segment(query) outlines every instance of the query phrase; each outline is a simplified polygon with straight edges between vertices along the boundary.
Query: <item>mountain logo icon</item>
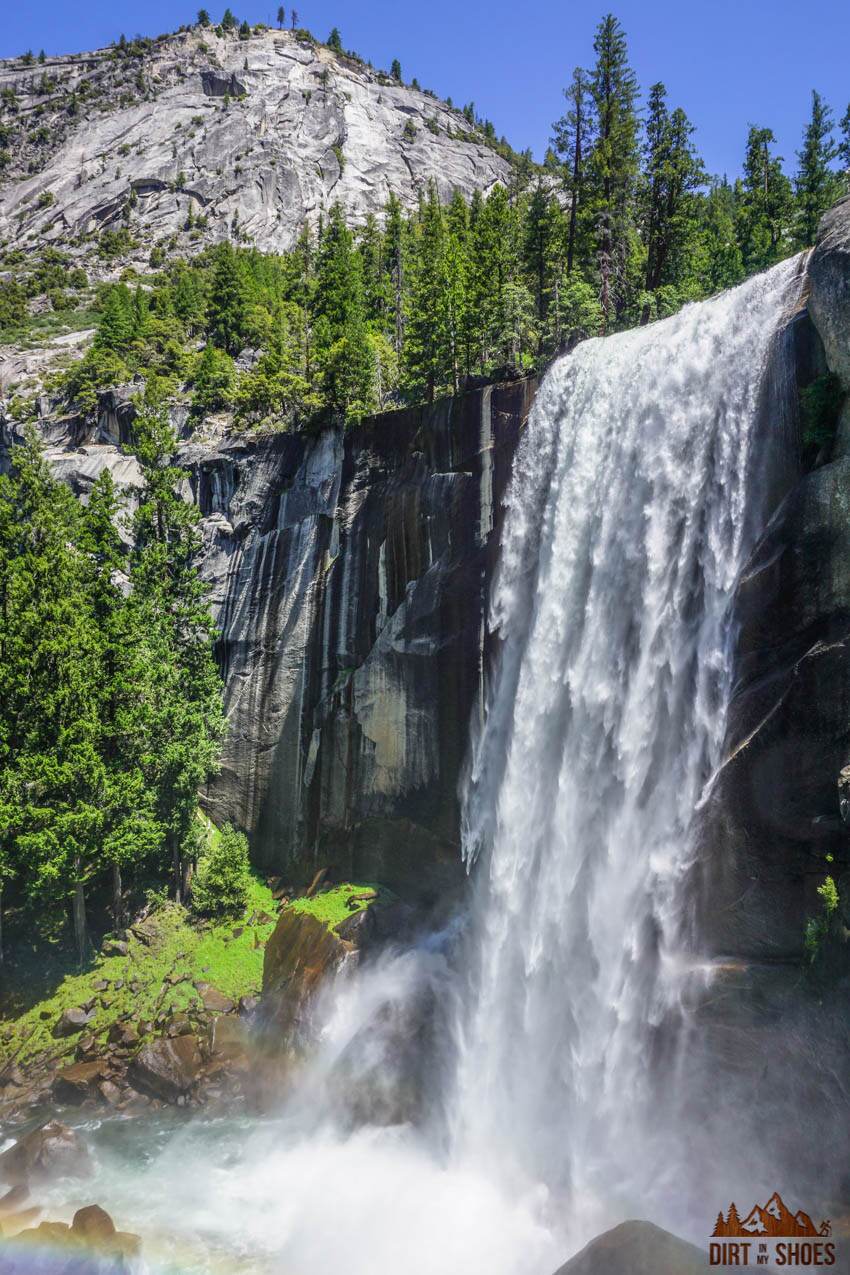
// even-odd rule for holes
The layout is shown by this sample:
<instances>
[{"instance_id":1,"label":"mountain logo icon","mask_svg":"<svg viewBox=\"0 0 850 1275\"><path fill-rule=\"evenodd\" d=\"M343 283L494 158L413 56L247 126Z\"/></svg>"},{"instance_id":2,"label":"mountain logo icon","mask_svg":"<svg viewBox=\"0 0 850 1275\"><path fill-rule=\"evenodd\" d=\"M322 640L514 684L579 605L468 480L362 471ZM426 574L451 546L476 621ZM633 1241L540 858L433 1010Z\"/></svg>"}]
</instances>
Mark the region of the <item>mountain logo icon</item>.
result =
<instances>
[{"instance_id":1,"label":"mountain logo icon","mask_svg":"<svg viewBox=\"0 0 850 1275\"><path fill-rule=\"evenodd\" d=\"M823 1220L818 1230L810 1217L803 1209L793 1213L788 1209L779 1193L775 1192L764 1206L756 1204L742 1220L734 1201L730 1206L726 1215L721 1211L718 1215L712 1238L725 1238L729 1237L754 1239L803 1237L816 1238L831 1236L831 1223Z\"/></svg>"}]
</instances>

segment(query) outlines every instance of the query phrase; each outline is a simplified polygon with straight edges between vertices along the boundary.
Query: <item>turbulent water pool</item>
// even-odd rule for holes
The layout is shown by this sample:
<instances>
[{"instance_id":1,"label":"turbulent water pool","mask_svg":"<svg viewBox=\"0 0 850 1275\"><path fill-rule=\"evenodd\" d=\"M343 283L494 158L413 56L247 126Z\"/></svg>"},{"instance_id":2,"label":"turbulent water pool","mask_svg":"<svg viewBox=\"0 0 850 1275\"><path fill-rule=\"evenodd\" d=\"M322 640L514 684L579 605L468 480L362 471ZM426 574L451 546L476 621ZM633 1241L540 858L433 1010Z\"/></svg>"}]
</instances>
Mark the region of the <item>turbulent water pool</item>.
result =
<instances>
[{"instance_id":1,"label":"turbulent water pool","mask_svg":"<svg viewBox=\"0 0 850 1275\"><path fill-rule=\"evenodd\" d=\"M143 1235L145 1267L153 1275L191 1275L235 1271L261 1275L309 1275L343 1269L353 1275L371 1275L398 1270L401 1259L406 1275L446 1275L446 1271L503 1275L551 1274L568 1254L568 1241L548 1219L546 1192L512 1196L500 1190L480 1167L451 1164L409 1128L364 1128L344 1138L326 1127L305 1131L294 1117L194 1119L175 1114L133 1119L92 1121L81 1127L94 1153L96 1176L81 1183L56 1183L45 1200L49 1217L69 1220L75 1208L97 1199L122 1228Z\"/></svg>"}]
</instances>

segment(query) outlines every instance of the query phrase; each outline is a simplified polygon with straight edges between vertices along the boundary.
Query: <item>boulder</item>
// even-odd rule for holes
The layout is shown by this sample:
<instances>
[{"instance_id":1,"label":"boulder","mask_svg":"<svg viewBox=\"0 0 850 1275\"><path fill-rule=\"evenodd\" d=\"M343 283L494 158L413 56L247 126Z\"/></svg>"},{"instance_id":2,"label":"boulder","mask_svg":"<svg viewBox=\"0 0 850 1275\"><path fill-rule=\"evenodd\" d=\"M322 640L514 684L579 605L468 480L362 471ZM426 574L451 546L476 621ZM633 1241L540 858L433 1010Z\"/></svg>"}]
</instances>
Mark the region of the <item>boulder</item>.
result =
<instances>
[{"instance_id":1,"label":"boulder","mask_svg":"<svg viewBox=\"0 0 850 1275\"><path fill-rule=\"evenodd\" d=\"M0 1181L15 1185L24 1185L59 1177L78 1177L88 1175L92 1169L89 1153L85 1145L74 1131L56 1121L51 1121L27 1135L0 1156Z\"/></svg>"},{"instance_id":2,"label":"boulder","mask_svg":"<svg viewBox=\"0 0 850 1275\"><path fill-rule=\"evenodd\" d=\"M175 1101L190 1090L199 1078L202 1060L197 1038L192 1035L184 1035L174 1038L159 1038L145 1045L133 1061L128 1072L128 1077L134 1086L166 1101Z\"/></svg>"},{"instance_id":3,"label":"boulder","mask_svg":"<svg viewBox=\"0 0 850 1275\"><path fill-rule=\"evenodd\" d=\"M103 944L101 949L104 955L109 956L128 956L129 948L127 941L116 939L106 939Z\"/></svg>"},{"instance_id":4,"label":"boulder","mask_svg":"<svg viewBox=\"0 0 850 1275\"><path fill-rule=\"evenodd\" d=\"M109 1106L116 1107L120 1104L126 1094L113 1082L109 1080L104 1080L99 1086L99 1092L101 1097Z\"/></svg>"},{"instance_id":5,"label":"boulder","mask_svg":"<svg viewBox=\"0 0 850 1275\"><path fill-rule=\"evenodd\" d=\"M65 1010L53 1029L53 1036L57 1038L65 1038L80 1032L91 1019L91 1012L82 1007L78 1007Z\"/></svg>"},{"instance_id":6,"label":"boulder","mask_svg":"<svg viewBox=\"0 0 850 1275\"><path fill-rule=\"evenodd\" d=\"M710 1269L707 1253L650 1223L642 1221L628 1221L598 1237L557 1271L555 1275L696 1275Z\"/></svg>"},{"instance_id":7,"label":"boulder","mask_svg":"<svg viewBox=\"0 0 850 1275\"><path fill-rule=\"evenodd\" d=\"M95 1203L77 1210L74 1216L71 1229L85 1242L93 1246L98 1246L111 1239L116 1234L116 1229L112 1220L108 1213Z\"/></svg>"},{"instance_id":8,"label":"boulder","mask_svg":"<svg viewBox=\"0 0 850 1275\"><path fill-rule=\"evenodd\" d=\"M103 1080L106 1068L105 1063L98 1061L74 1063L58 1072L53 1083L53 1094L57 1101L74 1104L79 1104L87 1099L98 1095L100 1082Z\"/></svg>"},{"instance_id":9,"label":"boulder","mask_svg":"<svg viewBox=\"0 0 850 1275\"><path fill-rule=\"evenodd\" d=\"M387 903L377 903L358 910L335 926L335 933L362 951L390 942L402 942L410 939L416 916L414 908L399 901Z\"/></svg>"},{"instance_id":10,"label":"boulder","mask_svg":"<svg viewBox=\"0 0 850 1275\"><path fill-rule=\"evenodd\" d=\"M135 1025L129 1022L115 1022L110 1028L108 1035L109 1042L116 1045L127 1048L137 1044L139 1039L139 1032Z\"/></svg>"},{"instance_id":11,"label":"boulder","mask_svg":"<svg viewBox=\"0 0 850 1275\"><path fill-rule=\"evenodd\" d=\"M211 1013L227 1015L234 1010L234 1002L227 997L212 985L198 981L195 985L206 1010Z\"/></svg>"},{"instance_id":12,"label":"boulder","mask_svg":"<svg viewBox=\"0 0 850 1275\"><path fill-rule=\"evenodd\" d=\"M324 924L309 913L284 908L265 949L263 976L263 1013L265 1020L275 1024L285 1040L296 1032L302 1023L309 1003L324 978L338 968L354 947L328 929Z\"/></svg>"},{"instance_id":13,"label":"boulder","mask_svg":"<svg viewBox=\"0 0 850 1275\"><path fill-rule=\"evenodd\" d=\"M248 1037L244 1023L234 1016L221 1016L215 1020L210 1040L210 1052L213 1057L220 1056L225 1056L232 1059L240 1058L245 1055Z\"/></svg>"}]
</instances>

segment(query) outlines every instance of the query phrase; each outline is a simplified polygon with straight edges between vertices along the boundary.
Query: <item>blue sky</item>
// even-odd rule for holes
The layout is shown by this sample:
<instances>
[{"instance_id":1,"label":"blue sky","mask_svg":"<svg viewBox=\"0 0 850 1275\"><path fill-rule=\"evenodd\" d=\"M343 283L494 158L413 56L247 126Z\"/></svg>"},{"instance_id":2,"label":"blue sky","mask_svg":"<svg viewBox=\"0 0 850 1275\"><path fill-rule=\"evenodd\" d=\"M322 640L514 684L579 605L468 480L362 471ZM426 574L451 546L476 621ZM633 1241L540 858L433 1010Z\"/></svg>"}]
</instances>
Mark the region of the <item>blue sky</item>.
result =
<instances>
[{"instance_id":1,"label":"blue sky","mask_svg":"<svg viewBox=\"0 0 850 1275\"><path fill-rule=\"evenodd\" d=\"M633 62L643 88L659 78L667 84L672 104L683 106L697 127L697 140L710 171L733 175L739 170L748 123L772 126L792 170L813 87L818 89L841 116L850 100L850 5L847 0L821 0L816 4L785 0L620 0L611 7L626 28ZM340 28L344 44L382 67L398 56L405 75L460 103L471 100L519 150L529 146L542 158L553 118L561 111L561 91L573 66L591 62L594 27L607 7L605 0L433 0L413 5L402 0L370 0L355 6L339 0L302 0L297 6L301 22L324 40L333 24ZM26 6L5 0L0 40L0 55L16 55L29 48L65 53L108 43L122 33L156 34L193 20L198 5L177 0L150 0L145 5L122 0L30 0ZM270 20L278 7L269 0L233 1L233 11L254 21ZM207 4L216 19L225 5Z\"/></svg>"}]
</instances>

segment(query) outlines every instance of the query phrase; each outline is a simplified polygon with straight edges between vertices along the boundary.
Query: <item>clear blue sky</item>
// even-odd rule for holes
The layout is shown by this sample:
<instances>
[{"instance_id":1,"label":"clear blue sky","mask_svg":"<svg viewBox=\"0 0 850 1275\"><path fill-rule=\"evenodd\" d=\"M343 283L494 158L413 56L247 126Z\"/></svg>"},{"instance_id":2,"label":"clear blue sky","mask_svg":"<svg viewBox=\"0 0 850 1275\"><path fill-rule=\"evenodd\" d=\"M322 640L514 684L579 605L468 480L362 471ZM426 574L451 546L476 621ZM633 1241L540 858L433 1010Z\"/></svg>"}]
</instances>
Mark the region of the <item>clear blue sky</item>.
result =
<instances>
[{"instance_id":1,"label":"clear blue sky","mask_svg":"<svg viewBox=\"0 0 850 1275\"><path fill-rule=\"evenodd\" d=\"M626 28L633 62L643 89L659 78L667 84L672 104L683 106L697 127L697 140L710 172L738 172L748 123L773 127L791 169L814 87L819 90L841 116L850 100L850 3L846 0L712 0L620 0L610 6ZM561 112L561 91L573 66L590 64L594 27L609 5L605 0L435 0L413 4L408 0L366 0L358 5L337 0L302 0L297 6L301 22L324 40L333 24L340 28L344 44L382 67L398 56L407 80L416 74L422 84L460 104L471 99L518 150L529 146L542 158L553 118ZM16 55L30 48L64 53L106 44L121 34L158 34L195 19L197 0L151 0L143 4L122 0L31 0L26 4L5 0L0 40L0 56ZM270 0L232 0L233 12L254 22L272 20L278 5ZM215 2L206 4L215 20L224 9Z\"/></svg>"}]
</instances>

